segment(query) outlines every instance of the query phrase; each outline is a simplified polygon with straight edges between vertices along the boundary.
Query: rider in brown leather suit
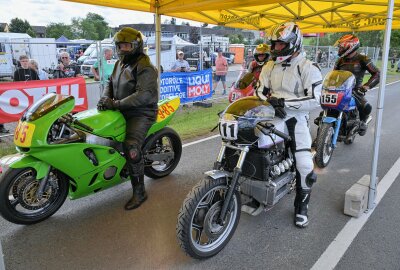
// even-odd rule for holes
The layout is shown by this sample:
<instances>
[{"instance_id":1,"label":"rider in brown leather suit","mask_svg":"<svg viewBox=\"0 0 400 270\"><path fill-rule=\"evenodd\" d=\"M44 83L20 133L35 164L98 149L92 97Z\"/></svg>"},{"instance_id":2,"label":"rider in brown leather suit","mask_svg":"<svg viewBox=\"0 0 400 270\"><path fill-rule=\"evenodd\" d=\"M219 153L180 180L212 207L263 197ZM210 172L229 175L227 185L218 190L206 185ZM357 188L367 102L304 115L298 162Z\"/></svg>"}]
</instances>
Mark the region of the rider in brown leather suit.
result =
<instances>
[{"instance_id":1,"label":"rider in brown leather suit","mask_svg":"<svg viewBox=\"0 0 400 270\"><path fill-rule=\"evenodd\" d=\"M125 206L126 210L134 209L140 206L147 198L144 183L144 163L142 153L142 146L147 133L149 129L156 120L158 99L157 72L154 66L151 64L148 56L144 54L142 34L138 31L129 27L124 27L114 35L114 39L119 59L116 63L108 85L106 85L103 96L98 103L98 110L118 110L122 113L126 120L126 137L124 143L124 150L128 163L129 172L133 189L133 196Z\"/></svg>"},{"instance_id":2,"label":"rider in brown leather suit","mask_svg":"<svg viewBox=\"0 0 400 270\"><path fill-rule=\"evenodd\" d=\"M335 64L334 70L344 70L352 72L356 79L356 84L355 89L357 90L352 92L356 100L357 107L359 111L361 123L359 134L362 136L366 134L367 126L366 122L371 112L372 108L365 97L365 93L370 89L374 87L379 83L380 77L380 70L376 67L368 56L358 53L357 50L360 46L360 41L355 35L350 34L342 36L339 40L336 41L335 46L338 46L338 52L339 58ZM363 85L363 79L366 71L368 71L371 75L370 79Z\"/></svg>"}]
</instances>

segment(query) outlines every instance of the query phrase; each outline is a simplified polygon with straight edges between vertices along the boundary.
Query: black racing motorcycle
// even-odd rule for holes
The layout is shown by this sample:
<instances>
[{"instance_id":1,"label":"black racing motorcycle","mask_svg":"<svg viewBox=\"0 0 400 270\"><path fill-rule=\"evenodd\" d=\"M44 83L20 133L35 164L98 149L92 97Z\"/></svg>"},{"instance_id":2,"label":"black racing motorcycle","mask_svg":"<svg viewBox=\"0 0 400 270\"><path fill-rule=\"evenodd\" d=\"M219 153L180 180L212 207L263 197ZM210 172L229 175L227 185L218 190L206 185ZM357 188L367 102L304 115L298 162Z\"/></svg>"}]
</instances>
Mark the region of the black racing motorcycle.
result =
<instances>
[{"instance_id":1,"label":"black racing motorcycle","mask_svg":"<svg viewBox=\"0 0 400 270\"><path fill-rule=\"evenodd\" d=\"M268 102L253 96L240 99L229 105L219 118L219 129L222 139L222 145L212 171L205 172L205 176L188 194L179 212L176 230L179 243L184 252L194 258L201 259L213 256L222 250L227 244L234 233L240 218L241 210L252 215L258 215L264 210L269 210L285 195L295 188L295 172L294 155L290 147L291 137L285 133L285 125L283 120L274 118L275 111Z\"/></svg>"}]
</instances>

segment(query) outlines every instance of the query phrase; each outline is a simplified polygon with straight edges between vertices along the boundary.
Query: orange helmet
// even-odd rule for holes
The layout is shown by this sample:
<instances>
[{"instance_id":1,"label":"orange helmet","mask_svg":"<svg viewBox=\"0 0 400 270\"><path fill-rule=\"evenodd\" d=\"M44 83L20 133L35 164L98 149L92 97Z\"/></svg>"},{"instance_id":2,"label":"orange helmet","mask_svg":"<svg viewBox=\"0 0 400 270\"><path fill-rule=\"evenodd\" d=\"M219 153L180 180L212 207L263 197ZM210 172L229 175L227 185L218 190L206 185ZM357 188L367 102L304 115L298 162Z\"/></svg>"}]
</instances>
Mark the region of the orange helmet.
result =
<instances>
[{"instance_id":1,"label":"orange helmet","mask_svg":"<svg viewBox=\"0 0 400 270\"><path fill-rule=\"evenodd\" d=\"M346 57L347 56L357 50L360 46L360 42L358 37L352 34L348 34L343 36L336 41L334 45L338 47L338 56L342 58Z\"/></svg>"}]
</instances>

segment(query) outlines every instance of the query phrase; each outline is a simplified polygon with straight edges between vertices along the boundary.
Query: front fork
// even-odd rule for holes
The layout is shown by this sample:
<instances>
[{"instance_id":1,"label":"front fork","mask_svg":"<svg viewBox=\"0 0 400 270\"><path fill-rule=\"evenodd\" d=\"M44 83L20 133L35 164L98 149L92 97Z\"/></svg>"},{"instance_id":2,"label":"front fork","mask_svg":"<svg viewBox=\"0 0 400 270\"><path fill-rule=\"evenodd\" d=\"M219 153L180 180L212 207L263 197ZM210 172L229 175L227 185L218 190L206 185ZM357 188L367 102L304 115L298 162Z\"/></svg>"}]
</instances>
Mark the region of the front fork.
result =
<instances>
[{"instance_id":1,"label":"front fork","mask_svg":"<svg viewBox=\"0 0 400 270\"><path fill-rule=\"evenodd\" d=\"M36 197L40 200L42 198L45 188L47 185L50 175L51 169L52 171L52 166L50 165L48 169L48 171L45 177L40 181L39 186L37 190Z\"/></svg>"},{"instance_id":2,"label":"front fork","mask_svg":"<svg viewBox=\"0 0 400 270\"><path fill-rule=\"evenodd\" d=\"M218 223L223 227L227 213L227 209L230 207L232 198L238 184L238 181L242 171L242 167L246 156L249 151L249 146L237 147L225 142L222 142L222 146L218 155L217 160L214 165L214 170L219 170L222 164L222 161L224 157L226 148L228 147L237 150L241 151L236 167L234 169L232 179L222 207L221 212L219 216Z\"/></svg>"},{"instance_id":3,"label":"front fork","mask_svg":"<svg viewBox=\"0 0 400 270\"><path fill-rule=\"evenodd\" d=\"M327 110L324 110L322 118L322 123L325 122L332 123L335 125L334 128L334 132L332 140L332 147L336 149L337 139L338 138L342 120L343 112L340 112L337 118L329 117L327 115ZM330 121L325 121L325 119L328 119L328 117Z\"/></svg>"}]
</instances>

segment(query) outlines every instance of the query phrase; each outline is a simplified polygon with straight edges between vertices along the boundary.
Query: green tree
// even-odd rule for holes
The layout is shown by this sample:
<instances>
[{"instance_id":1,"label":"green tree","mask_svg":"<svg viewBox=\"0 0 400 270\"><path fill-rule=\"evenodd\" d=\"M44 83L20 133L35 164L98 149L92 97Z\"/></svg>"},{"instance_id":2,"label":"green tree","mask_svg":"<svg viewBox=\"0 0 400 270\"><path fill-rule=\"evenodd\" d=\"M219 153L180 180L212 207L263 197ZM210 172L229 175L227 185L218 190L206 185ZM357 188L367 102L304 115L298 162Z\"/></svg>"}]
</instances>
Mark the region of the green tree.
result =
<instances>
[{"instance_id":1,"label":"green tree","mask_svg":"<svg viewBox=\"0 0 400 270\"><path fill-rule=\"evenodd\" d=\"M108 24L102 16L95 13L88 13L86 19L87 23L92 23L96 30L99 39L103 39L106 38L110 31L109 28L110 28Z\"/></svg>"},{"instance_id":2,"label":"green tree","mask_svg":"<svg viewBox=\"0 0 400 270\"><path fill-rule=\"evenodd\" d=\"M264 39L263 38L259 38L255 40L254 39L253 45L256 45L264 43Z\"/></svg>"},{"instance_id":3,"label":"green tree","mask_svg":"<svg viewBox=\"0 0 400 270\"><path fill-rule=\"evenodd\" d=\"M35 37L35 34L30 25L28 21L17 18L13 18L10 22L9 27L9 31L15 33L27 33L29 34L33 37ZM33 32L33 35L31 35L32 34ZM29 31L29 33L27 32Z\"/></svg>"},{"instance_id":4,"label":"green tree","mask_svg":"<svg viewBox=\"0 0 400 270\"><path fill-rule=\"evenodd\" d=\"M226 36L229 37L229 42L232 44L242 44L249 45L249 41L245 40L246 39L242 36L244 35L238 34L230 34Z\"/></svg>"},{"instance_id":5,"label":"green tree","mask_svg":"<svg viewBox=\"0 0 400 270\"><path fill-rule=\"evenodd\" d=\"M176 25L176 18L171 18L171 20L170 24L172 25Z\"/></svg>"},{"instance_id":6,"label":"green tree","mask_svg":"<svg viewBox=\"0 0 400 270\"><path fill-rule=\"evenodd\" d=\"M72 34L71 26L67 25L63 23L50 23L46 28L46 36L52 38L56 38L56 39L63 35L67 38L69 39L73 39L74 37L73 32Z\"/></svg>"},{"instance_id":7,"label":"green tree","mask_svg":"<svg viewBox=\"0 0 400 270\"><path fill-rule=\"evenodd\" d=\"M71 29L77 39L78 38L97 40L106 38L110 32L110 29L107 22L105 22L104 18L98 14L92 13L88 13L86 18L73 18L72 21Z\"/></svg>"}]
</instances>

